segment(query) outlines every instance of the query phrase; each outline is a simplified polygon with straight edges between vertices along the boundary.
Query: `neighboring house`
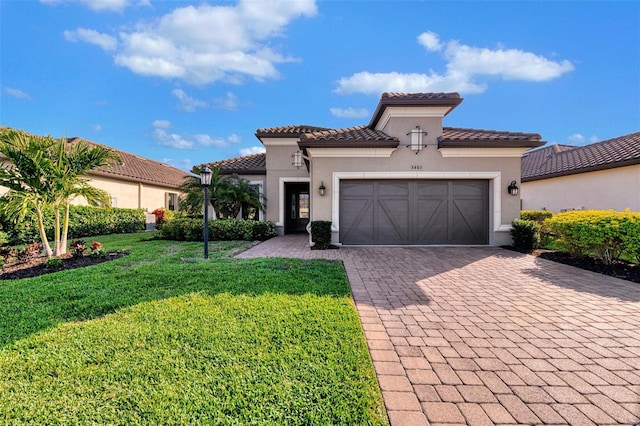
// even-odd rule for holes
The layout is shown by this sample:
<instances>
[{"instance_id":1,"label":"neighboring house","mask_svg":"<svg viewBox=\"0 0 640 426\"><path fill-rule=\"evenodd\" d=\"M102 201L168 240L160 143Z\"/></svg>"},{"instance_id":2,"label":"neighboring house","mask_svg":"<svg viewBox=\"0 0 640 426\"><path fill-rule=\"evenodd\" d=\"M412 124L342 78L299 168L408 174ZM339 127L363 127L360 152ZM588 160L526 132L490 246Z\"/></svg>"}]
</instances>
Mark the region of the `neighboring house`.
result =
<instances>
[{"instance_id":1,"label":"neighboring house","mask_svg":"<svg viewBox=\"0 0 640 426\"><path fill-rule=\"evenodd\" d=\"M178 201L180 194L179 187L183 182L188 173L166 164L162 163L137 155L112 148L122 161L112 163L112 168L102 167L89 173L87 177L91 185L110 194L113 207L128 208L141 208L148 212L161 208L172 210L178 210ZM76 143L82 140L87 143L96 144L79 138L69 138L67 143ZM83 198L74 199L74 204L80 205L87 204ZM0 195L6 192L6 188L0 187Z\"/></svg>"},{"instance_id":2,"label":"neighboring house","mask_svg":"<svg viewBox=\"0 0 640 426\"><path fill-rule=\"evenodd\" d=\"M266 153L212 163L226 173L236 173L260 186L266 195L266 219L274 221L280 234L306 231L310 220L332 221L332 241L339 244L430 245L498 245L510 243L510 223L519 216L520 198L508 195L507 186L520 178L520 158L525 151L544 144L539 134L443 127L442 119L464 100L456 93L422 93L410 94L384 93L369 124L345 129L332 129L310 126L288 126L257 129L256 135L266 148Z\"/></svg>"},{"instance_id":3,"label":"neighboring house","mask_svg":"<svg viewBox=\"0 0 640 426\"><path fill-rule=\"evenodd\" d=\"M141 208L149 212L159 208L164 208L168 210L178 210L180 193L179 187L183 182L188 173L167 164L159 162L137 155L112 148L120 158L121 162L113 162L111 167L101 167L89 173L91 185L107 192L111 195L113 207L130 208ZM78 138L72 138L70 142L78 141ZM76 203L81 205L81 200Z\"/></svg>"},{"instance_id":4,"label":"neighboring house","mask_svg":"<svg viewBox=\"0 0 640 426\"><path fill-rule=\"evenodd\" d=\"M555 212L578 209L615 210L622 211L628 208L633 211L640 211L640 132L583 146L554 145L526 153L522 158L522 184L521 192L523 209L539 210L544 209Z\"/></svg>"}]
</instances>

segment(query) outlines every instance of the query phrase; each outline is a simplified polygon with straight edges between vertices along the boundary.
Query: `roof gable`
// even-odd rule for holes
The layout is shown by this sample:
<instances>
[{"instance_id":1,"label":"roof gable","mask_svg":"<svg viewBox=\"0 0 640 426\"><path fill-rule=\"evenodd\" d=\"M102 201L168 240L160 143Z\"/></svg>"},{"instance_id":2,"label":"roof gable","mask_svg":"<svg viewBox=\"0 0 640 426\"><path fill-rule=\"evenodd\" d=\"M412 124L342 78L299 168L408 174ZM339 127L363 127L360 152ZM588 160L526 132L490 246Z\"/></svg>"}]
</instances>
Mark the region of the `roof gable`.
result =
<instances>
[{"instance_id":1,"label":"roof gable","mask_svg":"<svg viewBox=\"0 0 640 426\"><path fill-rule=\"evenodd\" d=\"M522 175L522 181L530 181L554 177L626 166L640 163L640 132L630 134L607 140L583 146L554 145L543 149L531 151L525 154L521 159Z\"/></svg>"},{"instance_id":2,"label":"roof gable","mask_svg":"<svg viewBox=\"0 0 640 426\"><path fill-rule=\"evenodd\" d=\"M454 92L450 93L400 93L384 92L368 125L371 129L376 128L386 109L390 107L412 107L421 106L446 107L446 112L443 114L446 115L450 112L463 101L459 94Z\"/></svg>"}]
</instances>

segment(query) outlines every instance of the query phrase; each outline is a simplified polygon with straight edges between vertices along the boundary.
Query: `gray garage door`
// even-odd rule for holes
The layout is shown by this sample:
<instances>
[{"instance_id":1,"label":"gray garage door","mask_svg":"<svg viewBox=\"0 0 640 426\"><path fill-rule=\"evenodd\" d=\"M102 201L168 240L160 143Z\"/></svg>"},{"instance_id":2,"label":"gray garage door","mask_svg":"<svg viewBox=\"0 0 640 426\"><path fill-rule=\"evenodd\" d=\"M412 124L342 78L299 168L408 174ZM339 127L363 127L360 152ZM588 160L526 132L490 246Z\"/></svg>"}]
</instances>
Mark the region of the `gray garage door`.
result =
<instances>
[{"instance_id":1,"label":"gray garage door","mask_svg":"<svg viewBox=\"0 0 640 426\"><path fill-rule=\"evenodd\" d=\"M488 182L483 180L386 180L382 181L364 180L342 180L340 188L340 241L347 245L370 244L432 245L437 244L453 245L488 244Z\"/></svg>"}]
</instances>

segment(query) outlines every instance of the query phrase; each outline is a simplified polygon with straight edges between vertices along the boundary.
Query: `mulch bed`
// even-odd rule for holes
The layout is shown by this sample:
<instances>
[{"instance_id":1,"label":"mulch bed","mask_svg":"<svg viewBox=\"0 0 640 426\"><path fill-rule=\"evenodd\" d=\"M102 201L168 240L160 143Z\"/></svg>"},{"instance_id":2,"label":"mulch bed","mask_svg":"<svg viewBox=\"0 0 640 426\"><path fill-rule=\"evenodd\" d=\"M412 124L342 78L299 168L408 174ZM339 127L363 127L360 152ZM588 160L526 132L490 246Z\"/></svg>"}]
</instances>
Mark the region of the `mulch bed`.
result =
<instances>
[{"instance_id":1,"label":"mulch bed","mask_svg":"<svg viewBox=\"0 0 640 426\"><path fill-rule=\"evenodd\" d=\"M35 277L46 274L63 270L67 270L89 266L117 259L126 255L126 252L107 252L104 257L94 257L88 256L78 257L74 257L69 253L61 257L62 261L62 266L55 268L48 268L45 264L47 256L39 256L24 262L17 262L6 264L0 272L0 280L17 279Z\"/></svg>"},{"instance_id":2,"label":"mulch bed","mask_svg":"<svg viewBox=\"0 0 640 426\"><path fill-rule=\"evenodd\" d=\"M572 257L569 253L554 250L538 249L529 254L552 261L569 265L606 275L637 283L640 283L640 265L630 263L623 261L616 261L611 265L607 265L592 256L586 256L579 258ZM516 251L512 246L504 246L507 248Z\"/></svg>"}]
</instances>

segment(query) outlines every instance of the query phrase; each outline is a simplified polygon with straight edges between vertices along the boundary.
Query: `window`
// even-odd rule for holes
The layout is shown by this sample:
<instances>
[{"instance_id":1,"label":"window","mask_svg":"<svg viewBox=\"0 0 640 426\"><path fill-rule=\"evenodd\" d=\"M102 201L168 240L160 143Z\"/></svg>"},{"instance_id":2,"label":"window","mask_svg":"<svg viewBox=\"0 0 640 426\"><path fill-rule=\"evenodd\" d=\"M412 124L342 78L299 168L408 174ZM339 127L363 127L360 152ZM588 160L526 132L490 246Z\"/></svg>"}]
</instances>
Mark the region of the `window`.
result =
<instances>
[{"instance_id":1,"label":"window","mask_svg":"<svg viewBox=\"0 0 640 426\"><path fill-rule=\"evenodd\" d=\"M176 211L178 210L178 194L176 193L165 193L165 207L167 210Z\"/></svg>"}]
</instances>

